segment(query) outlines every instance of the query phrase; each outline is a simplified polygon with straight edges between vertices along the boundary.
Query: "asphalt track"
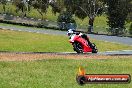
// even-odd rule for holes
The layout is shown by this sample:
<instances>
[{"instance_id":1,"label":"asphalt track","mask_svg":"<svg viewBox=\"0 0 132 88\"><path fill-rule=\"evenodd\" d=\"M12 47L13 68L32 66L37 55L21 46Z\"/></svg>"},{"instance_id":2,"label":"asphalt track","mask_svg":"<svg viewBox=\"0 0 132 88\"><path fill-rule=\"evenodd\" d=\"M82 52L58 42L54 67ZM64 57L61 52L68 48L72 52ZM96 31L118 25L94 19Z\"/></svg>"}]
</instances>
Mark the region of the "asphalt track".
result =
<instances>
[{"instance_id":1,"label":"asphalt track","mask_svg":"<svg viewBox=\"0 0 132 88\"><path fill-rule=\"evenodd\" d=\"M51 55L49 54L63 55L104 55L108 56L106 55L110 56L114 56L121 55L119 56L124 55L132 55L132 50L123 50L121 51L108 51L104 52L92 53L86 53L78 54L75 52L16 52L4 51L0 51L0 53L8 53L12 54L10 53L15 54L47 54Z\"/></svg>"}]
</instances>

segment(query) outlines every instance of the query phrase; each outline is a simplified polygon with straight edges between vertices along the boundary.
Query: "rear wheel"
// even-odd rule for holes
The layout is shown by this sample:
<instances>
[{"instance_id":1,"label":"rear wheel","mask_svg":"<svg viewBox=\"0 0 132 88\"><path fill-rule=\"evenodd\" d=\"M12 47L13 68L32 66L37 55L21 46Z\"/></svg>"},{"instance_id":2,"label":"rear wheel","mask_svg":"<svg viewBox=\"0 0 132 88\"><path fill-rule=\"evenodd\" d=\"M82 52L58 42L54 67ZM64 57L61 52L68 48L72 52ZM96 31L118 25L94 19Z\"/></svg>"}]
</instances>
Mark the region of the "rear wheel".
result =
<instances>
[{"instance_id":1,"label":"rear wheel","mask_svg":"<svg viewBox=\"0 0 132 88\"><path fill-rule=\"evenodd\" d=\"M73 42L74 51L76 51L78 53L83 53L83 49L80 43L76 42L74 44Z\"/></svg>"}]
</instances>

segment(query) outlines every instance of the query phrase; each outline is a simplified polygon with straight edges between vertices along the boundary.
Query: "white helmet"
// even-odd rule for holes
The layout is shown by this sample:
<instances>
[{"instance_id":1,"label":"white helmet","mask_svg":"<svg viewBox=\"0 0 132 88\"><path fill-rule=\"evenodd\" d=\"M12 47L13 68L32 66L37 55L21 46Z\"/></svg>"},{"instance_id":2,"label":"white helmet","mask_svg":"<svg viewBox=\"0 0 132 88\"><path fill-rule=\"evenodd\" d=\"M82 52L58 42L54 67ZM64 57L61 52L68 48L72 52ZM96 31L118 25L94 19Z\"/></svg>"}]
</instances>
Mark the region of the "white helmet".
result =
<instances>
[{"instance_id":1,"label":"white helmet","mask_svg":"<svg viewBox=\"0 0 132 88\"><path fill-rule=\"evenodd\" d=\"M72 29L69 29L67 35L68 33L68 36L74 33Z\"/></svg>"},{"instance_id":2,"label":"white helmet","mask_svg":"<svg viewBox=\"0 0 132 88\"><path fill-rule=\"evenodd\" d=\"M74 30L70 29L69 28L68 33L73 33L73 31Z\"/></svg>"}]
</instances>

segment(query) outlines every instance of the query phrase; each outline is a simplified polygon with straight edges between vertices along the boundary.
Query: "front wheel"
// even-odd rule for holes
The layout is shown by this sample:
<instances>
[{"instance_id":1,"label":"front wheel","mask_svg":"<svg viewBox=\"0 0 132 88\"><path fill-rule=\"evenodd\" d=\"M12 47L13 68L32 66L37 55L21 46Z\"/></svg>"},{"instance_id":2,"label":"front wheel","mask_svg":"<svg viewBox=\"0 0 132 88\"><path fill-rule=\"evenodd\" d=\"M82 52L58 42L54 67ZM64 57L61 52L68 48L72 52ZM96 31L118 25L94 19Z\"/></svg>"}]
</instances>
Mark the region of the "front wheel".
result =
<instances>
[{"instance_id":1,"label":"front wheel","mask_svg":"<svg viewBox=\"0 0 132 88\"><path fill-rule=\"evenodd\" d=\"M98 51L97 47L93 42L92 44L92 53L97 53Z\"/></svg>"},{"instance_id":2,"label":"front wheel","mask_svg":"<svg viewBox=\"0 0 132 88\"><path fill-rule=\"evenodd\" d=\"M78 53L83 53L83 49L80 43L76 42L74 44L73 42L74 51L76 51Z\"/></svg>"}]
</instances>

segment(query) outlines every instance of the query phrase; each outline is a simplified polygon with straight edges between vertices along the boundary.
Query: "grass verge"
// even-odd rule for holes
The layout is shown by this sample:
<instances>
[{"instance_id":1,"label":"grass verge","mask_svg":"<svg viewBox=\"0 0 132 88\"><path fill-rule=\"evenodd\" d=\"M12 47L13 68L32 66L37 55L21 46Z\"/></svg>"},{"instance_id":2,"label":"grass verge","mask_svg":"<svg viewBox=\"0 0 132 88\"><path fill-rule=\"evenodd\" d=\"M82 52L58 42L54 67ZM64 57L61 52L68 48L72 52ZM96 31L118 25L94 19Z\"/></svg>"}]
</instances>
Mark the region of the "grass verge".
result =
<instances>
[{"instance_id":1,"label":"grass verge","mask_svg":"<svg viewBox=\"0 0 132 88\"><path fill-rule=\"evenodd\" d=\"M124 59L122 58L115 59L117 58L115 58L103 60L95 60L90 59L80 60L67 60L63 58L58 59L46 60L42 60L26 62L27 61L19 62L18 61L12 62L0 62L0 84L1 88L80 88L80 85L77 84L75 79L78 71L78 67L81 65L85 68L87 73L90 74L131 74L132 76L132 71L131 66L132 68L132 62L131 58ZM88 84L83 86L83 88L131 88L132 84L132 83L128 84Z\"/></svg>"}]
</instances>

